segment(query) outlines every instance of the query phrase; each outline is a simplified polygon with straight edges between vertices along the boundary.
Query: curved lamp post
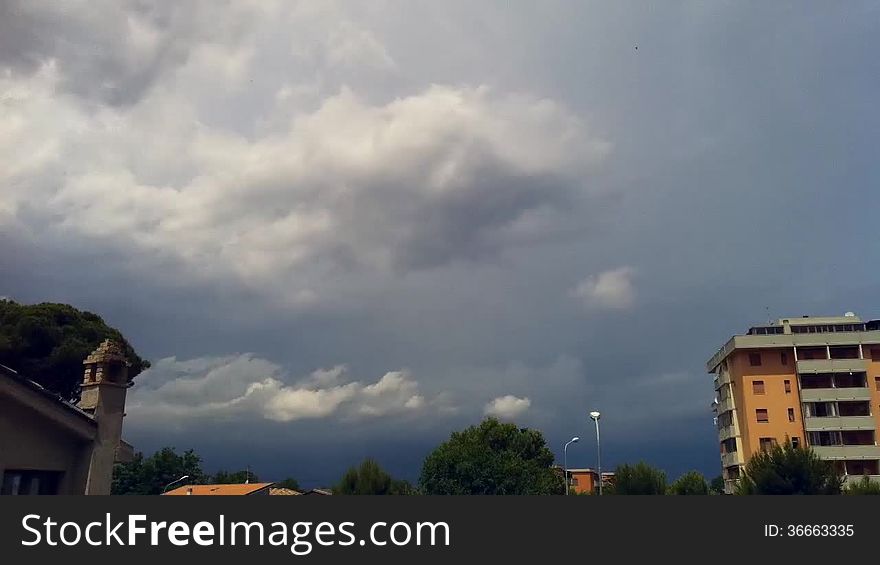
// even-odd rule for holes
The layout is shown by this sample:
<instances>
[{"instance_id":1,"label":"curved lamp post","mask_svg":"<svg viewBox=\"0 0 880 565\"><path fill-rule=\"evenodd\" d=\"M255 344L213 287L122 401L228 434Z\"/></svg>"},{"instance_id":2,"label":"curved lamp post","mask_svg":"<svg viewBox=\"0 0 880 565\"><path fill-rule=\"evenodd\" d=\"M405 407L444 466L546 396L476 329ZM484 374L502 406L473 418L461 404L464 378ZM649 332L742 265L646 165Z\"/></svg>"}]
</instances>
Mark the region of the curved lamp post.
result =
<instances>
[{"instance_id":1,"label":"curved lamp post","mask_svg":"<svg viewBox=\"0 0 880 565\"><path fill-rule=\"evenodd\" d=\"M165 494L166 493L168 488L172 485L185 480L189 478L189 475L184 475L179 478L169 483L165 486L163 490L163 494Z\"/></svg>"},{"instance_id":2,"label":"curved lamp post","mask_svg":"<svg viewBox=\"0 0 880 565\"><path fill-rule=\"evenodd\" d=\"M574 437L566 443L565 442L564 449L564 465L565 489L565 495L569 495L570 486L568 470L567 463L567 449L570 444L579 442L580 437Z\"/></svg>"},{"instance_id":3,"label":"curved lamp post","mask_svg":"<svg viewBox=\"0 0 880 565\"><path fill-rule=\"evenodd\" d=\"M600 496L602 493L602 487L603 479L602 481L601 458L600 437L599 424L599 420L601 416L600 412L596 411L593 411L589 413L590 418L595 422L597 442L597 457L598 479L599 486L598 490Z\"/></svg>"}]
</instances>

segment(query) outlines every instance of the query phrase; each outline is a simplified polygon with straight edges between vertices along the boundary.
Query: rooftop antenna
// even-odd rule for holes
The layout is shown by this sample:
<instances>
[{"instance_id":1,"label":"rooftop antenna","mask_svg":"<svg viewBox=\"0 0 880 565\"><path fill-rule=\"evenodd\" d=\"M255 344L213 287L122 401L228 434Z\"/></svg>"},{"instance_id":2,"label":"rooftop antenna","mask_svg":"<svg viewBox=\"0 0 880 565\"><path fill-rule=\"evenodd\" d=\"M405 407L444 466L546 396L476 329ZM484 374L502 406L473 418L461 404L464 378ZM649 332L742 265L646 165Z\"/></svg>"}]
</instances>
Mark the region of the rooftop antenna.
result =
<instances>
[{"instance_id":1,"label":"rooftop antenna","mask_svg":"<svg viewBox=\"0 0 880 565\"><path fill-rule=\"evenodd\" d=\"M765 310L767 315L768 323L772 323L772 318L770 314L770 310L769 306L765 306Z\"/></svg>"}]
</instances>

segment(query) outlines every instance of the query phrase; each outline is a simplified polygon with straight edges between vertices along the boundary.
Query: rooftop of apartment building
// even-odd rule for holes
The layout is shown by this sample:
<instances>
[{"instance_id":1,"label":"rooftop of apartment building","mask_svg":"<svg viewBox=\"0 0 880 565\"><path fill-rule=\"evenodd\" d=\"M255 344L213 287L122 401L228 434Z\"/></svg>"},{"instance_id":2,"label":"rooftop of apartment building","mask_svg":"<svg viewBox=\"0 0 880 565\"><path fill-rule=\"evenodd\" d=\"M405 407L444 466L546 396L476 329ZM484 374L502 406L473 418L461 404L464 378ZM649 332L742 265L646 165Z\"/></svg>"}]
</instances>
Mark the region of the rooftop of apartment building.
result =
<instances>
[{"instance_id":1,"label":"rooftop of apartment building","mask_svg":"<svg viewBox=\"0 0 880 565\"><path fill-rule=\"evenodd\" d=\"M880 320L863 320L851 311L841 316L822 317L808 316L782 318L769 322L765 325L751 327L746 333L734 335L707 361L707 372L714 372L722 361L736 349L748 349L772 347L815 346L870 344L880 344Z\"/></svg>"}]
</instances>

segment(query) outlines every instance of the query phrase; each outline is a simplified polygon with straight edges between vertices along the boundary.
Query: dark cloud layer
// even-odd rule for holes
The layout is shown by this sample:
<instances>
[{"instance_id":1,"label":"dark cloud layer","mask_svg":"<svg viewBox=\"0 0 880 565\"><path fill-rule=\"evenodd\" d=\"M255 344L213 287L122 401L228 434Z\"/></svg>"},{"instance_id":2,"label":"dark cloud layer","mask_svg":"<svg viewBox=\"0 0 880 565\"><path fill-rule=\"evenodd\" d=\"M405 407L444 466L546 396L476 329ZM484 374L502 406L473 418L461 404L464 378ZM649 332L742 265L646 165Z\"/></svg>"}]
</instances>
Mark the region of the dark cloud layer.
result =
<instances>
[{"instance_id":1,"label":"dark cloud layer","mask_svg":"<svg viewBox=\"0 0 880 565\"><path fill-rule=\"evenodd\" d=\"M576 465L594 464L587 410L602 409L606 465L645 458L673 474L693 468L715 475L718 461L710 408L712 390L702 362L731 334L771 316L857 312L874 317L880 279L871 259L877 140L876 5L868 3L745 6L686 2L661 8L634 3L408 3L406 10L383 3L304 2L138 3L0 3L0 260L0 294L24 301L66 301L102 314L158 365L133 388L126 434L139 448L195 447L211 468L251 466L272 479L294 474L310 485L327 484L361 456L375 455L398 475L415 478L422 456L451 431L494 411L543 430L555 450L574 434L585 438L569 456ZM346 365L335 383L324 372Z\"/></svg>"}]
</instances>

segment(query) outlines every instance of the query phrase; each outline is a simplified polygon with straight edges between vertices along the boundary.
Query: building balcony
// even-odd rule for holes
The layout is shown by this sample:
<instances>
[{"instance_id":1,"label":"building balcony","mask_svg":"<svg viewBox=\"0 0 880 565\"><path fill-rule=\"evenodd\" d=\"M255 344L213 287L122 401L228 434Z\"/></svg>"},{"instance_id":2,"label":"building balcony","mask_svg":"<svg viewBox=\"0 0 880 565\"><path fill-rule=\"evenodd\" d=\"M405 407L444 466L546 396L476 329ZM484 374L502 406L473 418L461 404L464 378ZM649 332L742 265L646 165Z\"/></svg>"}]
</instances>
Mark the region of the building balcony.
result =
<instances>
[{"instance_id":1,"label":"building balcony","mask_svg":"<svg viewBox=\"0 0 880 565\"><path fill-rule=\"evenodd\" d=\"M872 445L837 445L835 446L812 446L813 451L822 459L831 460L839 460L880 459L880 446Z\"/></svg>"},{"instance_id":2,"label":"building balcony","mask_svg":"<svg viewBox=\"0 0 880 565\"><path fill-rule=\"evenodd\" d=\"M864 476L868 476L872 482L880 484L880 475L843 475L844 485L851 483L857 483L861 481Z\"/></svg>"},{"instance_id":3,"label":"building balcony","mask_svg":"<svg viewBox=\"0 0 880 565\"><path fill-rule=\"evenodd\" d=\"M797 363L797 370L799 374L822 373L837 373L866 372L868 369L868 362L863 359L820 359L818 360L799 360Z\"/></svg>"},{"instance_id":4,"label":"building balcony","mask_svg":"<svg viewBox=\"0 0 880 565\"><path fill-rule=\"evenodd\" d=\"M873 416L842 416L838 417L805 417L804 420L806 431L831 431L854 430L872 430L876 429L876 422Z\"/></svg>"},{"instance_id":5,"label":"building balcony","mask_svg":"<svg viewBox=\"0 0 880 565\"><path fill-rule=\"evenodd\" d=\"M732 396L725 399L720 399L717 404L716 409L717 414L721 414L734 409L734 402Z\"/></svg>"},{"instance_id":6,"label":"building balcony","mask_svg":"<svg viewBox=\"0 0 880 565\"><path fill-rule=\"evenodd\" d=\"M866 401L871 401L871 392L869 388L865 387L849 387L847 388L827 388L801 389L800 393L801 401L806 402L839 401L855 400Z\"/></svg>"},{"instance_id":7,"label":"building balcony","mask_svg":"<svg viewBox=\"0 0 880 565\"><path fill-rule=\"evenodd\" d=\"M723 441L732 437L739 435L737 427L734 423L730 425L721 427L718 428L719 441Z\"/></svg>"},{"instance_id":8,"label":"building balcony","mask_svg":"<svg viewBox=\"0 0 880 565\"><path fill-rule=\"evenodd\" d=\"M739 452L733 452L721 455L722 466L726 468L735 465L742 465L743 463Z\"/></svg>"}]
</instances>

